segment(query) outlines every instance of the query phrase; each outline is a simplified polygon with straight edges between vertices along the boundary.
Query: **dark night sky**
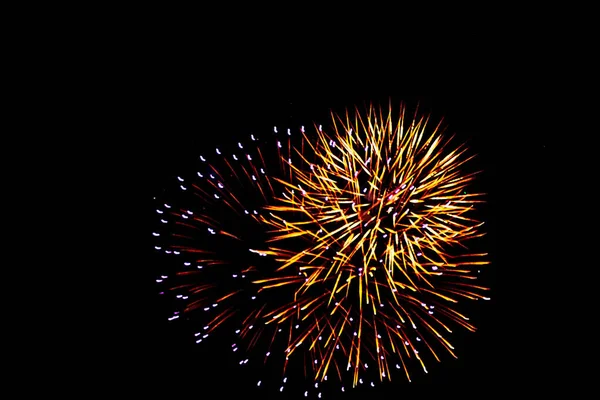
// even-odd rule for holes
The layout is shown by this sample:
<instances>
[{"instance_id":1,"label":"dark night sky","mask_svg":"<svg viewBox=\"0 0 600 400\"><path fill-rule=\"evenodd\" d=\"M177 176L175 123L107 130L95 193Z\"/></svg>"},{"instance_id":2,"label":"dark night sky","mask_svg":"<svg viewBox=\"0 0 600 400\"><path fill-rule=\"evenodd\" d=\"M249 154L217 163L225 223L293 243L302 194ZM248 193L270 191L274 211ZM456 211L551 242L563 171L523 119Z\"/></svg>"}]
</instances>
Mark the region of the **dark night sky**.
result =
<instances>
[{"instance_id":1,"label":"dark night sky","mask_svg":"<svg viewBox=\"0 0 600 400\"><path fill-rule=\"evenodd\" d=\"M330 108L341 112L344 107L371 101L385 104L390 96L395 101L403 100L411 104L420 103L422 109L438 117L444 116L449 130L471 141L470 148L480 155L475 164L485 170L480 179L488 194L485 209L488 236L484 239L492 260L487 283L492 286L492 301L479 303L481 312L473 316L479 329L475 334L465 332L466 339L457 349L459 360L446 356L441 364L434 366L435 360L429 361L430 373L410 385L402 379L358 394L374 399L392 396L398 398L434 394L458 395L471 387L484 388L492 392L505 390L517 381L533 385L536 380L530 373L545 361L527 344L536 339L536 317L527 305L535 301L535 290L528 289L541 259L533 253L542 243L539 237L532 236L526 225L544 223L531 208L544 197L551 144L544 141L542 133L531 129L531 119L536 117L530 92L525 95L501 82L459 82L443 85L428 84L423 89L415 79L371 79L367 76L336 79L335 87L325 79L304 87L292 76L271 77L265 81L251 75L232 79L214 71L193 79L189 70L179 75L177 68L169 67L168 76L148 85L147 136L144 141L150 145L147 173L149 181L148 201L165 181L191 165L206 146L211 148L234 135L269 132L273 125L296 127L301 124L308 125L316 118L325 122ZM242 395L254 398L271 398L258 395L252 382L244 378L242 369L225 355L228 349L214 349L193 345L192 339L168 322L154 285L156 262L152 257L146 273L139 274L143 297L139 304L145 333L140 357L141 385L150 393L170 393L169 398L231 398ZM154 219L152 203L148 202L148 219ZM340 398L359 398L356 394Z\"/></svg>"}]
</instances>

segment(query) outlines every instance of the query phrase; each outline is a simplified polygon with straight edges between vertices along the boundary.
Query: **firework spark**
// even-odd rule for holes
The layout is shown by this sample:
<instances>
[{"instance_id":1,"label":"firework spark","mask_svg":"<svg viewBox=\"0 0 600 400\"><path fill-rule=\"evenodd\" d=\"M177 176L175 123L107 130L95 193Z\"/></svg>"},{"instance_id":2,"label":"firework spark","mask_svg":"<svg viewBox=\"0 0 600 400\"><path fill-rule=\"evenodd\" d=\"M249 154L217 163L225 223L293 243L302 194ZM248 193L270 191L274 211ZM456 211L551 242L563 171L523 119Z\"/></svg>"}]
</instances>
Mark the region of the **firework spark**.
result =
<instances>
[{"instance_id":1,"label":"firework spark","mask_svg":"<svg viewBox=\"0 0 600 400\"><path fill-rule=\"evenodd\" d=\"M451 147L452 138L445 139L440 124L431 130L427 117L406 118L404 107L396 116L390 106L385 115L381 108L370 107L364 114L357 110L342 117L333 114L331 128L316 127L309 133L302 127L298 135L274 129L271 148L253 135L249 147L237 142L236 152L215 149L215 163L201 155L202 170L193 177L177 177L179 190L188 195L186 207L164 204L157 210L164 229L154 233L160 241L156 249L179 257L183 263L171 285L166 274L156 279L186 304L169 319L176 319L183 313L208 312L203 329L196 335L199 343L223 324L232 323L248 357L240 360L243 365L251 358L263 364L279 357L284 373L294 358L302 361L306 375L314 381L315 390L331 376L338 377L342 391L347 380L350 388L364 383L367 376L375 377L370 385L390 379L399 373L411 379L411 362L427 372L423 355L429 353L439 362L443 351L457 357L449 338L453 325L475 331L468 318L455 309L461 299L485 299L486 288L475 284L477 269L486 264L486 254L470 252L464 242L482 236L479 229L483 223L471 217L474 206L482 202L482 194L466 192L476 173L463 173L463 167L470 159L464 146ZM292 137L300 136L294 147Z\"/></svg>"}]
</instances>

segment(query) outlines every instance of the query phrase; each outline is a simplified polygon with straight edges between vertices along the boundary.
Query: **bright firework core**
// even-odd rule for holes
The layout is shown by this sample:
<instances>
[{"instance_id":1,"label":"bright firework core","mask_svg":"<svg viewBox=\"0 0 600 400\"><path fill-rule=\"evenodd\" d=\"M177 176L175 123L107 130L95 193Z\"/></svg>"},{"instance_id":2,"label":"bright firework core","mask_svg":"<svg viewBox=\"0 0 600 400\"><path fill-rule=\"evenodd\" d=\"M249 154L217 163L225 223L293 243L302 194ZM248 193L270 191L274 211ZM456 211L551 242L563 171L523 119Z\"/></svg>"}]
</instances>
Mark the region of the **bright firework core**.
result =
<instances>
[{"instance_id":1,"label":"bright firework core","mask_svg":"<svg viewBox=\"0 0 600 400\"><path fill-rule=\"evenodd\" d=\"M455 307L462 299L484 299L486 288L474 284L477 268L488 263L485 254L471 254L464 242L483 235L478 230L483 223L470 216L474 206L482 201L481 194L467 192L475 174L461 171L468 160L464 146L454 147L437 126L431 129L426 117L405 118L403 107L398 114L372 107L365 112L346 113L344 117L333 115L331 127L315 126L310 134L302 127L300 144L293 147L290 134L276 132L272 147L247 148L239 142L240 154L225 154L216 149L220 159L213 163L201 156L205 170L196 174L200 182L189 185L194 201L184 208L168 208L164 211L179 222L170 226L164 248L187 256L200 267L209 266L204 276L195 271L181 271L177 274L185 279L172 287L189 295L191 303L182 312L200 309L214 313L206 324L207 334L224 322L236 320L240 342L263 363L279 356L284 371L296 355L305 365L305 373L319 383L335 376L343 383L349 373L352 387L360 384L367 372L376 373L376 381L389 380L400 371L410 380L410 362L414 362L427 372L422 354L429 353L440 362L440 349L456 356L448 337L453 325L476 330ZM223 284L220 277L234 270L233 278L247 278L243 284ZM208 235L229 251L221 255L200 236ZM253 256L233 260L231 254L249 247ZM263 155L270 151L277 154L277 161L270 164ZM232 224L217 215L232 215ZM239 307L249 297L257 302Z\"/></svg>"}]
</instances>

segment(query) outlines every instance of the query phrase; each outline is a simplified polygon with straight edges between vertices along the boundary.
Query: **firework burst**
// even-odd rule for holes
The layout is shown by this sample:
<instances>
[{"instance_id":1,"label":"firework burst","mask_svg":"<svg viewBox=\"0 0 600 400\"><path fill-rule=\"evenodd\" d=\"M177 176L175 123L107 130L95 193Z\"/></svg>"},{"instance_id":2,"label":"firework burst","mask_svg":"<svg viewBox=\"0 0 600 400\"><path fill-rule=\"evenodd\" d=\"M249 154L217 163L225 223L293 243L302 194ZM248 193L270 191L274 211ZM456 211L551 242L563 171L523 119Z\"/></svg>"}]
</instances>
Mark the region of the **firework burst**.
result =
<instances>
[{"instance_id":1,"label":"firework burst","mask_svg":"<svg viewBox=\"0 0 600 400\"><path fill-rule=\"evenodd\" d=\"M425 354L440 362L442 352L457 357L449 336L455 326L476 330L467 317L455 309L461 299L485 299L486 288L475 284L478 268L488 263L485 254L470 252L464 242L479 237L482 223L472 216L473 207L482 201L482 194L466 192L476 173L463 173L463 167L472 157L467 156L465 146L452 147L452 138L444 138L440 124L431 129L427 118L416 115L407 119L403 107L398 114L370 106L363 114L357 110L342 117L333 114L330 128L316 126L308 132L302 127L297 134L275 130L266 142L253 135L248 146L238 142L235 149L215 149L215 157L201 156L200 170L193 176L176 177L180 194L158 208L162 227L154 233L158 241L155 249L177 257L178 269L157 279L163 290L173 294L182 304L169 319L173 320L184 314L197 314L202 326L195 336L198 343L226 325L232 327L237 339L231 349L243 355L239 362L280 363L283 373L280 390L285 388L285 372L296 359L316 388L335 377L341 390L365 383L376 384L401 374L410 380L413 364L426 372Z\"/></svg>"}]
</instances>

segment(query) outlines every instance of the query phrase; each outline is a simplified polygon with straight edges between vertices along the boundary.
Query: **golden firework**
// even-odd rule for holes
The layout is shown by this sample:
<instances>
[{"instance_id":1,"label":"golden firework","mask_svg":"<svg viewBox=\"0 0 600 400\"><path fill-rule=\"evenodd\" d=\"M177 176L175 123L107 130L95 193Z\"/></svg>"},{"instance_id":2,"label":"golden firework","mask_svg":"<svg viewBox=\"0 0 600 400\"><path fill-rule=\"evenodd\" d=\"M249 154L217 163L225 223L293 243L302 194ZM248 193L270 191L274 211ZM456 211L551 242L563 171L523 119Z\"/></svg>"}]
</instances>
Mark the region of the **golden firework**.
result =
<instances>
[{"instance_id":1,"label":"golden firework","mask_svg":"<svg viewBox=\"0 0 600 400\"><path fill-rule=\"evenodd\" d=\"M288 164L289 176L275 179L286 188L277 205L268 206L269 214L261 218L261 222L273 228L271 242L281 244L258 252L277 258L280 272L294 265L304 276L300 283L296 275L254 281L264 290L291 284L295 295L288 308L278 309L264 315L272 323L281 324L287 319L311 322L302 333L292 336L288 348L288 358L303 344L311 351L316 379L322 381L338 358L334 353L341 350L347 362L346 368L354 371L353 385L357 384L366 359L374 359L381 379L391 378L390 355L398 355L406 375L410 378L404 359L415 357L426 371L424 363L413 343L420 340L438 361L438 355L431 342L416 326L424 327L454 357L453 347L443 334L451 329L437 314L474 331L467 318L452 308L459 298L486 299L481 293L486 289L474 284L473 266L488 264L483 258L486 254L458 254L448 250L482 234L477 232L482 223L468 216L474 204L481 202L481 194L464 193L475 174L463 174L460 167L471 158L464 157L465 146L447 151L449 141L443 139L439 125L428 134L428 121L424 117L407 122L403 110L395 121L390 108L385 116L382 110L371 107L365 115L347 113L344 119L333 115L333 130L329 133L316 127L316 141L304 134L304 145L311 149L312 161L298 150L301 165ZM287 251L285 241L302 239L305 247L302 251ZM415 332L405 329L409 325Z\"/></svg>"}]
</instances>

